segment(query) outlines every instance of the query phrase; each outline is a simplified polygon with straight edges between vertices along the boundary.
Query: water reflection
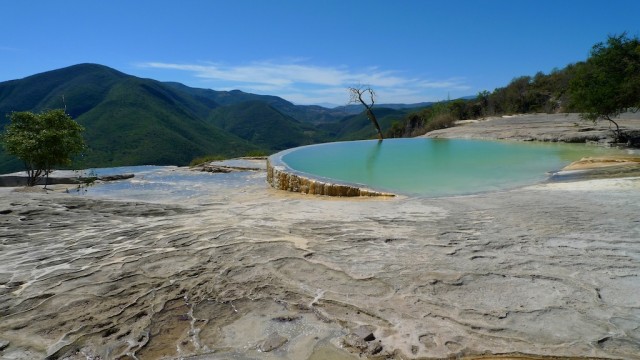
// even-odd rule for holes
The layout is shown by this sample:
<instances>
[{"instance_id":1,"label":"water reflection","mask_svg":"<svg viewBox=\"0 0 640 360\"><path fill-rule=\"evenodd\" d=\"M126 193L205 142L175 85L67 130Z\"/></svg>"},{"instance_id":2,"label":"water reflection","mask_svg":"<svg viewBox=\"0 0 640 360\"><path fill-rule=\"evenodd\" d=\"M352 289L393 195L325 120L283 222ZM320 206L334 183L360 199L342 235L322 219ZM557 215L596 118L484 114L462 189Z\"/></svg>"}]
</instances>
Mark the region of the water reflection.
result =
<instances>
[{"instance_id":1,"label":"water reflection","mask_svg":"<svg viewBox=\"0 0 640 360\"><path fill-rule=\"evenodd\" d=\"M300 148L284 155L281 160L294 169L306 173L349 183L362 184L379 190L399 193L437 196L463 194L511 188L531 184L545 180L549 173L585 156L594 156L613 153L617 150L576 144L535 143L449 139L420 139L389 139L382 141L364 141L333 143Z\"/></svg>"},{"instance_id":2,"label":"water reflection","mask_svg":"<svg viewBox=\"0 0 640 360\"><path fill-rule=\"evenodd\" d=\"M380 154L383 144L383 140L377 140L368 152L366 164L366 168L370 179L373 179L376 164L378 164L378 158Z\"/></svg>"},{"instance_id":3,"label":"water reflection","mask_svg":"<svg viewBox=\"0 0 640 360\"><path fill-rule=\"evenodd\" d=\"M426 165L433 164L433 167L437 169L447 168L450 164L451 152L451 144L449 139L435 139L432 141L427 141L424 143L428 146L427 153L427 160Z\"/></svg>"}]
</instances>

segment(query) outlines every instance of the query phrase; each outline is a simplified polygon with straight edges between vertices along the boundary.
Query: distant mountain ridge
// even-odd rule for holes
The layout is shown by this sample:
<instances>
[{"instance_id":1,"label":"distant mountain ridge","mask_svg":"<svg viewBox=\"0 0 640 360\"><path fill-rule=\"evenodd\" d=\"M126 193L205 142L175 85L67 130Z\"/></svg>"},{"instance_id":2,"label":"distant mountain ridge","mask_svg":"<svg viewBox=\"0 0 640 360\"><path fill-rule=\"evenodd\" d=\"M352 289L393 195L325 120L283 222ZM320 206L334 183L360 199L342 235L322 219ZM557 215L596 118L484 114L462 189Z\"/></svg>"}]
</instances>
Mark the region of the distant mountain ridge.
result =
<instances>
[{"instance_id":1,"label":"distant mountain ridge","mask_svg":"<svg viewBox=\"0 0 640 360\"><path fill-rule=\"evenodd\" d=\"M398 110L411 109L422 108L430 106L434 104L434 102L420 102L422 103L404 104L375 104L375 108L385 108ZM363 105L357 104L350 104L332 108L332 110L345 112L350 115L361 113L365 109Z\"/></svg>"},{"instance_id":2,"label":"distant mountain ridge","mask_svg":"<svg viewBox=\"0 0 640 360\"><path fill-rule=\"evenodd\" d=\"M84 134L88 147L86 153L75 162L77 167L101 167L150 164L157 165L186 165L193 158L204 155L240 156L258 150L270 152L307 144L341 139L368 138L374 135L373 128L359 115L362 111L357 104L330 109L315 105L297 105L276 96L251 94L236 90L228 91L194 88L175 82L164 82L136 77L99 64L79 64L0 83L0 129L8 123L7 115L14 111L39 111L56 108L63 108L86 129ZM0 173L22 170L20 162L0 149ZM407 109L430 103L409 105L399 104L389 105L400 118ZM383 115L387 110L380 109L383 127L390 126L390 120Z\"/></svg>"}]
</instances>

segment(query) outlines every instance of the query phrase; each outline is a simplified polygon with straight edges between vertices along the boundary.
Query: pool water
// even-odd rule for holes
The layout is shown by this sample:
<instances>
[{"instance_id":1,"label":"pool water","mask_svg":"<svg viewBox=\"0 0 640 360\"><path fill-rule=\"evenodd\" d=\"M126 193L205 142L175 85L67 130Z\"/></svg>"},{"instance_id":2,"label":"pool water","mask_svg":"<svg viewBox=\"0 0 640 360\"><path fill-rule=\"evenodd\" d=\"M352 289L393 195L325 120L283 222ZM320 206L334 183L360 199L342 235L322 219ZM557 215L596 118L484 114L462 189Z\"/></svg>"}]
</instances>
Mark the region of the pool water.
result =
<instances>
[{"instance_id":1,"label":"pool water","mask_svg":"<svg viewBox=\"0 0 640 360\"><path fill-rule=\"evenodd\" d=\"M366 186L378 190L411 195L442 196L465 194L514 188L543 181L553 172L582 157L612 154L615 149L578 144L442 139L415 138L411 139L394 139L331 143L307 146L285 152L280 160L293 170L313 177L326 178L335 181Z\"/></svg>"},{"instance_id":2,"label":"pool water","mask_svg":"<svg viewBox=\"0 0 640 360\"><path fill-rule=\"evenodd\" d=\"M201 203L209 201L211 194L228 191L238 191L247 185L256 186L263 186L265 181L265 174L261 172L250 171L242 172L234 172L226 174L191 171L187 169L173 166L130 166L126 167L100 168L83 170L82 176L101 176L133 173L134 177L129 179L95 184L91 186L79 188L71 193L81 195L136 201L163 202Z\"/></svg>"}]
</instances>

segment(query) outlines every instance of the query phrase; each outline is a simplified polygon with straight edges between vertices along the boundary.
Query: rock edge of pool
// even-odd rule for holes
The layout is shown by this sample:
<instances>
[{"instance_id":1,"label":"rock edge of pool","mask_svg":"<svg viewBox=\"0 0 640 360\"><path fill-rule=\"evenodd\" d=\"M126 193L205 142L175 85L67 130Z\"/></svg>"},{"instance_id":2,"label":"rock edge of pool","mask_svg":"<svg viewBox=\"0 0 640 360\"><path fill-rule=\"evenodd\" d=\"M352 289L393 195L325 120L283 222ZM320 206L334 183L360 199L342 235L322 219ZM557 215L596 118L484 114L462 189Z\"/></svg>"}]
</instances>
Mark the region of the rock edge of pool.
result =
<instances>
[{"instance_id":1,"label":"rock edge of pool","mask_svg":"<svg viewBox=\"0 0 640 360\"><path fill-rule=\"evenodd\" d=\"M613 142L612 133L605 120L595 123L582 120L578 114L529 114L525 115L494 117L479 120L463 121L459 126L433 131L423 136L425 138L480 140L512 140L528 142L553 143L586 143L595 148L609 148ZM306 194L346 197L392 197L404 192L393 192L377 190L365 185L305 173L292 168L282 158L298 149L322 146L328 144L317 144L284 150L267 158L267 183L275 189ZM633 176L638 173L637 167L615 173L611 172L607 174L589 169L583 172L575 172L569 175L561 169L549 169L547 181L559 181L587 179L591 177L610 177ZM625 113L617 120L621 125L621 130L630 135L630 142L640 143L640 118L632 113ZM442 196L468 195L491 190L486 189L471 192L459 191L436 195ZM532 182L518 186L507 186L503 189L494 188L493 190L503 190L536 184ZM573 162L580 162L579 158Z\"/></svg>"},{"instance_id":2,"label":"rock edge of pool","mask_svg":"<svg viewBox=\"0 0 640 360\"><path fill-rule=\"evenodd\" d=\"M282 156L295 149L290 149L270 156L267 160L267 181L270 186L276 189L305 194L344 197L393 197L397 195L391 193L378 191L355 184L340 183L330 179L323 179L319 177L314 177L303 174L292 169L282 161Z\"/></svg>"}]
</instances>

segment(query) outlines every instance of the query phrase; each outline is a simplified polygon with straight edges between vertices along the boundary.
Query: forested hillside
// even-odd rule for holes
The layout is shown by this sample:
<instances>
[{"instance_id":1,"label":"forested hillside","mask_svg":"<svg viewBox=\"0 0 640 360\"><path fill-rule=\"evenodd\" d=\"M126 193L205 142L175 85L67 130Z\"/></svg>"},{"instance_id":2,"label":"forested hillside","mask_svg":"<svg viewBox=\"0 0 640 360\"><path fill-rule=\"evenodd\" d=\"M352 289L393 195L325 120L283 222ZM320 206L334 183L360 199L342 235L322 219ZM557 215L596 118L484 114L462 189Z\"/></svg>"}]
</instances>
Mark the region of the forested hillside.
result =
<instances>
[{"instance_id":1,"label":"forested hillside","mask_svg":"<svg viewBox=\"0 0 640 360\"><path fill-rule=\"evenodd\" d=\"M227 157L256 153L270 153L291 147L327 141L367 139L376 137L376 132L360 105L349 105L329 109L318 106L298 106L276 96L250 94L237 90L227 91L193 88L181 84L138 78L98 64L80 64L15 80L0 83L0 131L8 122L7 115L15 111L34 111L62 108L86 129L83 135L89 148L74 161L75 168L149 164L160 165L185 165L195 158L209 155ZM404 137L421 135L431 130L453 126L457 120L475 119L508 114L574 112L584 113L586 119L611 121L616 127L615 116L621 112L640 109L640 40L621 34L594 46L588 59L550 72L517 77L504 87L478 93L476 97L433 103L376 105L373 110L386 137ZM23 165L0 149L0 173L20 170ZM622 132L618 131L619 140L625 140Z\"/></svg>"},{"instance_id":2,"label":"forested hillside","mask_svg":"<svg viewBox=\"0 0 640 360\"><path fill-rule=\"evenodd\" d=\"M195 158L208 155L228 157L259 153L270 153L291 147L340 139L354 139L369 138L371 130L365 117L356 114L363 110L358 105L332 109L316 106L298 106L276 96L250 94L237 90L227 91L193 88L177 83L138 78L98 64L81 64L34 75L29 77L0 83L0 130L8 123L8 115L16 110L38 112L50 109L62 108L86 129L83 135L89 147L73 162L75 168L149 164L162 165L185 165ZM17 159L8 155L0 147L0 173L19 171L23 166ZM407 111L379 109L386 129L392 121L401 119ZM388 111L395 116L392 120L383 115ZM411 106L399 104L398 108Z\"/></svg>"},{"instance_id":3,"label":"forested hillside","mask_svg":"<svg viewBox=\"0 0 640 360\"><path fill-rule=\"evenodd\" d=\"M532 76L521 76L513 79L507 86L495 89L493 92L485 91L480 92L475 99L446 101L407 115L402 121L395 123L387 133L388 137L401 137L421 135L431 130L452 126L455 121L460 120L477 119L492 116L544 112L542 113L575 112L580 110L571 104L568 89L576 65L570 65L562 69L557 69L547 74L540 72Z\"/></svg>"},{"instance_id":4,"label":"forested hillside","mask_svg":"<svg viewBox=\"0 0 640 360\"><path fill-rule=\"evenodd\" d=\"M629 38L624 34L610 36L606 42L595 44L587 61L570 64L561 69L555 69L548 73L539 72L532 76L520 76L513 79L508 85L496 89L492 92L486 91L480 92L475 99L447 101L432 107L408 114L402 121L394 123L387 133L388 137L418 136L431 130L453 126L455 121L513 114L575 112L582 113L585 119L595 121L599 119L612 122L617 128L614 117L625 111L637 111L640 107L640 41L637 37Z\"/></svg>"},{"instance_id":5,"label":"forested hillside","mask_svg":"<svg viewBox=\"0 0 640 360\"><path fill-rule=\"evenodd\" d=\"M246 140L262 149L266 149L278 151L293 147L320 142L327 139L326 134L311 124L299 121L288 115L284 114L271 105L261 101L253 100L214 109L208 119L212 124L241 138Z\"/></svg>"},{"instance_id":6,"label":"forested hillside","mask_svg":"<svg viewBox=\"0 0 640 360\"><path fill-rule=\"evenodd\" d=\"M133 77L103 66L91 64L83 64L0 84L0 124L4 125L8 122L7 115L13 111L41 111L46 109L63 108L86 129L84 135L88 148L75 164L79 167L132 165L137 164L186 164L195 156L211 153L218 153L234 157L259 148L245 140L216 127L203 120L216 105L169 88L158 81ZM17 160L3 153L0 156L0 171L4 172L20 170L22 165Z\"/></svg>"}]
</instances>

